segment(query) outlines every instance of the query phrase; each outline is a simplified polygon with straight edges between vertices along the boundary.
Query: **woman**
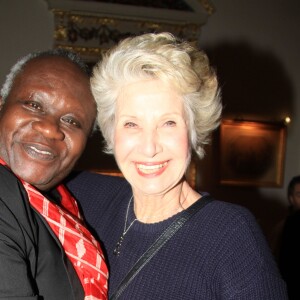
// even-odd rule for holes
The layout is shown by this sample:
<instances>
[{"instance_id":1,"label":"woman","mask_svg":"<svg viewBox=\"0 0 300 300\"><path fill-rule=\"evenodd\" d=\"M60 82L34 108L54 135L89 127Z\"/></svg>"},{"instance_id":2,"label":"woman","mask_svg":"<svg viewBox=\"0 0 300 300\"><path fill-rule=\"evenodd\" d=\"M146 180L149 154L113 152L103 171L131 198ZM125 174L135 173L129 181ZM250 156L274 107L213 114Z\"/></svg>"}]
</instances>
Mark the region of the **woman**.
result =
<instances>
[{"instance_id":1,"label":"woman","mask_svg":"<svg viewBox=\"0 0 300 300\"><path fill-rule=\"evenodd\" d=\"M253 216L244 208L215 200L209 202L207 194L194 191L186 180L185 175L193 149L201 159L204 154L203 146L207 143L210 133L218 126L221 113L221 107L216 74L210 66L206 55L189 44L177 39L169 33L143 35L126 39L110 51L94 69L91 81L92 89L98 108L98 121L106 143L106 152L114 154L117 164L132 188L127 188L118 183L113 200L101 198L101 190L109 188L104 183L105 177L83 174L68 185L80 201L89 224L96 230L104 244L110 268L109 293L112 299L204 299L241 299L254 300L287 299L285 285L279 274L267 244ZM117 289L122 280L142 255L158 238L174 220L185 216L200 203L207 204L199 210L154 254L147 257L144 265L136 267L139 271L121 289Z\"/></svg>"}]
</instances>

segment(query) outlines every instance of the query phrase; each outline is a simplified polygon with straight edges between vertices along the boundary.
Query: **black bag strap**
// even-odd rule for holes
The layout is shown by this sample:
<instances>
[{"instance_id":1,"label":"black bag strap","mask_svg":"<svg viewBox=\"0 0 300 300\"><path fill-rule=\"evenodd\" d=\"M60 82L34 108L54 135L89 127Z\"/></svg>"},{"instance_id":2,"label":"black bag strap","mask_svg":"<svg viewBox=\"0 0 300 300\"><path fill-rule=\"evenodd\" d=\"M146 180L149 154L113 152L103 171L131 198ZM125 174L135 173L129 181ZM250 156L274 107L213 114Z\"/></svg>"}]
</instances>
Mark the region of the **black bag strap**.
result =
<instances>
[{"instance_id":1,"label":"black bag strap","mask_svg":"<svg viewBox=\"0 0 300 300\"><path fill-rule=\"evenodd\" d=\"M196 213L207 204L214 199L209 195L204 195L201 199L197 201L188 208L175 220L169 225L166 229L148 249L138 260L135 264L127 274L119 285L117 289L109 300L115 300L119 298L119 297L135 277L141 270L153 257L175 234L185 223L187 221Z\"/></svg>"}]
</instances>

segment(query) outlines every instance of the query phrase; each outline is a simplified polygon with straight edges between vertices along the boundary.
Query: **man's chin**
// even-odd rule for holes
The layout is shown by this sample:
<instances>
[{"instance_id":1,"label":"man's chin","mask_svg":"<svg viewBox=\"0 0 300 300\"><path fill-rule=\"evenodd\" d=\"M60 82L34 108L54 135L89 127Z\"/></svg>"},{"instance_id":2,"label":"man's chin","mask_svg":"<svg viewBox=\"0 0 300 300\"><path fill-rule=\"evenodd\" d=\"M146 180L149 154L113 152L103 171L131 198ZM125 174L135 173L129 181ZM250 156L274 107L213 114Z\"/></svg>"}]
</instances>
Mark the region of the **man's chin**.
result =
<instances>
[{"instance_id":1,"label":"man's chin","mask_svg":"<svg viewBox=\"0 0 300 300\"><path fill-rule=\"evenodd\" d=\"M57 184L57 179L52 175L54 174L48 174L44 172L34 172L36 173L30 172L23 172L26 170L21 171L17 170L12 170L18 177L40 190L46 190L50 189Z\"/></svg>"}]
</instances>

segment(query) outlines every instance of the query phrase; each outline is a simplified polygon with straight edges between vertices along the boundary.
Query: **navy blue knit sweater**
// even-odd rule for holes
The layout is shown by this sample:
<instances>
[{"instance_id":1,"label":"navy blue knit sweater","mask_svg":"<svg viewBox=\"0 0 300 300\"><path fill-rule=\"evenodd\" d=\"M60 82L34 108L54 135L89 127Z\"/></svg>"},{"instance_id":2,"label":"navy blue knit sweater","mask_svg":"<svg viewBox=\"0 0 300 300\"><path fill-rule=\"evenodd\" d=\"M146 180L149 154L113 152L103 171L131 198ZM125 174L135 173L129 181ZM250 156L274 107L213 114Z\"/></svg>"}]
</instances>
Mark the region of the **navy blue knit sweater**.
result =
<instances>
[{"instance_id":1,"label":"navy blue knit sweater","mask_svg":"<svg viewBox=\"0 0 300 300\"><path fill-rule=\"evenodd\" d=\"M281 278L268 245L252 214L245 208L235 205L215 200L207 205L185 224L143 269L124 291L120 299L133 300L190 300L194 299L205 300L223 299L248 300L282 300L287 299L285 283ZM120 250L120 256L113 255L113 250L123 231L127 207L132 193L128 184L123 179L84 172L67 184L81 204L85 217L89 224L96 232L104 246L110 270L109 289L111 296L120 282L132 266L162 232L179 214L165 221L153 224L145 224L135 221L126 234ZM131 204L127 226L136 218Z\"/></svg>"}]
</instances>

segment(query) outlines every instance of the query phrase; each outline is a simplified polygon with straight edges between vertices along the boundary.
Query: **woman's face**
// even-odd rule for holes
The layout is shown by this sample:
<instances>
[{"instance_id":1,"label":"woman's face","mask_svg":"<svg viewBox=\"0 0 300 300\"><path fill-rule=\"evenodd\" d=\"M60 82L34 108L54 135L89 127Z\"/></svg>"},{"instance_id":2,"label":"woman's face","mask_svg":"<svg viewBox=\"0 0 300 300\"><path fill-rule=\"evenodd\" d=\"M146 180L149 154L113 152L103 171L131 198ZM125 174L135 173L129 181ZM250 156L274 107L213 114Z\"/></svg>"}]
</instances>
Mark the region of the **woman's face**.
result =
<instances>
[{"instance_id":1,"label":"woman's face","mask_svg":"<svg viewBox=\"0 0 300 300\"><path fill-rule=\"evenodd\" d=\"M190 151L188 137L188 128L182 98L175 89L159 80L153 79L148 80L142 80L128 85L123 88L117 100L116 113L116 120L114 138L114 151L116 160L120 169L135 191L144 195L164 195L178 184L185 172L190 159Z\"/></svg>"}]
</instances>

